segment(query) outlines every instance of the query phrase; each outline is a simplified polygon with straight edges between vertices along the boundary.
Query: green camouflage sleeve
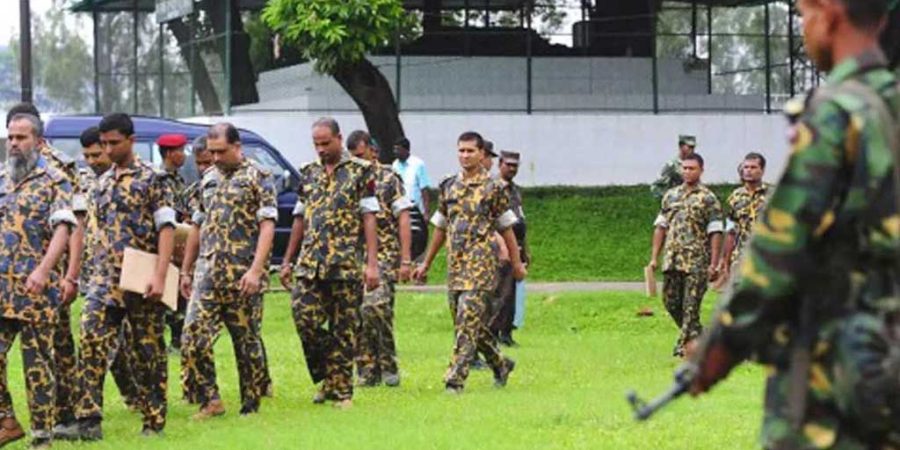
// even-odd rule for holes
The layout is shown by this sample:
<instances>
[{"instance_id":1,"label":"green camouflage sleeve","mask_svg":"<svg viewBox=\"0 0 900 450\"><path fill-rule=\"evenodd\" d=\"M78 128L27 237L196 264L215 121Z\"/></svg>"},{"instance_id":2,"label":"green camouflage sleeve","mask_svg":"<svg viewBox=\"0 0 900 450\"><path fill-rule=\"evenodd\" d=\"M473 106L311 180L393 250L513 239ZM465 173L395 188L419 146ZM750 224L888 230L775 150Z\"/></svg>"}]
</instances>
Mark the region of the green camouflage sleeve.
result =
<instances>
[{"instance_id":1,"label":"green camouflage sleeve","mask_svg":"<svg viewBox=\"0 0 900 450\"><path fill-rule=\"evenodd\" d=\"M798 309L791 304L798 301L799 281L815 266L811 251L817 241L829 228L834 219L833 208L838 189L837 179L847 152L845 144L850 124L849 115L830 100L803 116L792 131L792 152L784 173L767 209L754 228L754 238L750 243L741 264L741 280L731 296L724 298L710 333L711 347L720 340L738 357L746 357L769 340L774 327L783 322L789 311Z\"/></svg>"}]
</instances>

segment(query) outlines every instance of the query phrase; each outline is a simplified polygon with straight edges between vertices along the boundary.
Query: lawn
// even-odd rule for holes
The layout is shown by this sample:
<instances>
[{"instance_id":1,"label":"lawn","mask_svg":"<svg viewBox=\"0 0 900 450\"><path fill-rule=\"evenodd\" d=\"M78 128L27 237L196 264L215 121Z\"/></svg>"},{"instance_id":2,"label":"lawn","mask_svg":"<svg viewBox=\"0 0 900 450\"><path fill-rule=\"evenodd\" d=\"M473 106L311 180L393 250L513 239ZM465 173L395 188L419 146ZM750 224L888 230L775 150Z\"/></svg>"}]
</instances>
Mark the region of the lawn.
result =
<instances>
[{"instance_id":1,"label":"lawn","mask_svg":"<svg viewBox=\"0 0 900 450\"><path fill-rule=\"evenodd\" d=\"M644 425L633 422L623 394L632 387L647 397L667 389L678 361L670 356L676 331L658 301L649 301L634 293L616 293L531 295L526 326L515 336L522 345L507 352L519 362L507 389L494 389L489 371L472 372L464 395L455 398L444 393L441 379L452 346L452 327L444 295L401 293L397 303L397 335L401 361L402 385L398 388L379 387L357 390L354 408L347 412L309 402L315 390L309 380L289 312L289 299L284 293L268 295L264 330L275 386L275 398L265 400L260 414L245 419L238 416L237 378L229 339L221 339L216 348L220 380L228 413L224 417L200 423L189 420L196 409L179 401L178 362L170 360L169 422L164 439L139 437L140 417L125 410L111 380L106 383L105 441L94 444L55 443L55 448L137 449L340 448L443 449L474 448L718 449L755 447L761 414L762 372L754 367L741 367L711 395L699 400L683 399ZM27 427L27 416L18 346L12 350L9 377L17 411ZM649 318L637 318L636 309L651 304L658 314ZM703 307L707 316L713 305L711 296Z\"/></svg>"}]
</instances>

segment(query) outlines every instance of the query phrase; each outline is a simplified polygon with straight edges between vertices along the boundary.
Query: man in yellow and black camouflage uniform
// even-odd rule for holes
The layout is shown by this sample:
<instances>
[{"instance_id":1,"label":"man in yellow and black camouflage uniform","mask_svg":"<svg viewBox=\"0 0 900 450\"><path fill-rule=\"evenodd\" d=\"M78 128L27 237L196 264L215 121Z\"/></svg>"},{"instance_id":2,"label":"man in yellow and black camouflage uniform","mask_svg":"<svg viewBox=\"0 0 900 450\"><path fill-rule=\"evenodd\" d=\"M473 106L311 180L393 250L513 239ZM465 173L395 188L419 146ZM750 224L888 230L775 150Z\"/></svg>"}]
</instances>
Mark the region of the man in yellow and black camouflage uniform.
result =
<instances>
[{"instance_id":1,"label":"man in yellow and black camouflage uniform","mask_svg":"<svg viewBox=\"0 0 900 450\"><path fill-rule=\"evenodd\" d=\"M219 393L213 357L213 345L221 325L225 325L232 337L239 376L242 416L259 410L263 378L264 360L260 324L253 319L254 311L263 300L263 292L267 283L267 266L278 215L275 186L271 175L243 156L238 131L232 124L220 123L211 128L207 137L207 149L213 156L216 167L206 171L201 182L199 206L192 215L193 229L189 237L182 269L181 291L190 299L185 323L182 376L195 380L201 407L195 418L204 419L224 414L225 410Z\"/></svg>"},{"instance_id":2,"label":"man in yellow and black camouflage uniform","mask_svg":"<svg viewBox=\"0 0 900 450\"><path fill-rule=\"evenodd\" d=\"M110 356L109 369L126 406L130 410L137 410L138 406L136 382L132 370L133 362L131 357L132 353L126 349L131 349L131 331L127 319L123 319L115 349ZM100 145L100 136L99 129L95 126L83 131L80 140L84 159L88 166L80 170L81 182L80 186L85 196L88 207L99 177L111 167L112 163ZM97 229L96 216L86 216L85 221L85 234L83 238L83 242L91 242L90 229ZM86 263L81 265L80 278L82 289L88 285L92 271L92 264ZM79 430L72 430L58 426L59 430L55 433L55 438L70 438ZM92 250L90 246L84 246L82 261L91 261ZM78 397L71 401L73 410Z\"/></svg>"},{"instance_id":3,"label":"man in yellow and black camouflage uniform","mask_svg":"<svg viewBox=\"0 0 900 450\"><path fill-rule=\"evenodd\" d=\"M740 257L743 247L749 242L753 225L763 212L768 196L772 189L769 185L763 182L766 160L763 155L754 152L746 155L740 167L742 186L734 190L727 200L728 210L726 218L726 237L723 257L720 263L720 273L724 276L735 273L734 268Z\"/></svg>"},{"instance_id":4,"label":"man in yellow and black camouflage uniform","mask_svg":"<svg viewBox=\"0 0 900 450\"><path fill-rule=\"evenodd\" d=\"M658 258L664 243L663 268L664 283L663 292L665 307L680 330L680 334L673 351L673 356L683 356L685 344L700 334L700 307L710 279L715 279L718 273L721 242L724 225L721 207L715 195L700 182L704 164L701 155L693 153L682 160L683 184L668 191L663 198L660 212L654 224L652 254L649 266L652 270L656 270Z\"/></svg>"},{"instance_id":5,"label":"man in yellow and black camouflage uniform","mask_svg":"<svg viewBox=\"0 0 900 450\"><path fill-rule=\"evenodd\" d=\"M186 161L185 148L188 139L185 135L177 133L159 135L156 141L162 164L162 168L168 175L168 179L175 201L176 220L180 223L185 221L186 217L179 206L183 197L186 183L180 171ZM166 311L166 321L170 331L170 343L167 351L173 354L179 354L181 346L181 338L184 325L184 318L188 300L179 294L176 310L172 311ZM182 262L183 253L176 251L173 256L173 264L180 267Z\"/></svg>"},{"instance_id":6,"label":"man in yellow and black camouflage uniform","mask_svg":"<svg viewBox=\"0 0 900 450\"><path fill-rule=\"evenodd\" d=\"M371 143L371 136L366 131L356 130L347 138L347 147L355 157L369 161L373 164L376 175L376 196L379 202L379 210L376 214L378 239L378 260L380 279L379 288L364 293L361 311L361 328L358 338L356 360L358 375L358 384L362 386L374 386L382 382L388 386L397 387L400 382L393 328L396 281L406 282L409 278L411 261L411 242L410 209L415 206L405 194L402 180L392 167L378 163L377 150Z\"/></svg>"},{"instance_id":7,"label":"man in yellow and black camouflage uniform","mask_svg":"<svg viewBox=\"0 0 900 450\"><path fill-rule=\"evenodd\" d=\"M21 346L34 447L45 447L51 442L56 410L56 373L54 360L54 337L60 313L61 298L59 261L67 247L70 231L78 224L71 207L73 189L66 175L52 167L39 150L42 134L42 124L36 115L17 113L8 121L8 164L0 174L0 234L3 244L0 248L0 338L0 430L0 447L25 436L15 417L6 379L8 361L7 356L17 334L21 334Z\"/></svg>"},{"instance_id":8,"label":"man in yellow and black camouflage uniform","mask_svg":"<svg viewBox=\"0 0 900 450\"><path fill-rule=\"evenodd\" d=\"M356 333L363 290L361 281L365 281L366 290L375 290L378 286L377 239L375 213L380 209L375 195L376 179L371 163L353 157L344 149L338 123L330 118L323 118L315 122L312 128L313 140L319 159L302 167L300 171L300 189L291 236L281 272L281 281L286 287L291 285L292 261L299 248L300 252L294 273L296 281L292 297L292 309L296 327L301 339L308 368L314 383L322 382L321 388L313 399L316 404L332 399L337 407L346 408L352 406L353 385L352 380ZM365 237L365 247L360 239L361 229ZM361 270L365 256L365 271Z\"/></svg>"},{"instance_id":9,"label":"man in yellow and black camouflage uniform","mask_svg":"<svg viewBox=\"0 0 900 450\"><path fill-rule=\"evenodd\" d=\"M61 292L56 332L54 334L54 370L57 380L57 387L54 436L58 438L67 439L78 438L73 405L76 399L75 382L77 375L76 351L71 329L70 306L78 294L81 257L74 257L82 253L85 216L87 211L85 194L82 189L80 176L74 159L54 148L42 138L38 145L38 151L49 166L65 176L72 188L72 209L78 220L77 226L70 235L67 251L60 264L65 268L64 276L59 279ZM40 118L39 112L33 104L25 102L12 106L7 115L7 123L16 114L29 114Z\"/></svg>"},{"instance_id":10,"label":"man in yellow and black camouflage uniform","mask_svg":"<svg viewBox=\"0 0 900 450\"><path fill-rule=\"evenodd\" d=\"M415 272L415 279L423 280L443 243L447 240L449 304L455 327L455 343L452 357L444 381L448 393L461 393L469 373L469 366L479 352L493 370L496 387L505 386L515 363L501 354L495 337L487 327L490 316L490 298L498 283L499 258L492 246L496 233L501 233L507 248L518 248L512 228L516 221L516 216L509 208L508 190L500 180L489 175L482 165L484 140L477 132L465 132L459 138L457 144L461 173L447 178L440 183L438 211L431 217L436 230L425 259ZM516 280L524 279L526 272L517 252L509 252Z\"/></svg>"},{"instance_id":11,"label":"man in yellow and black camouflage uniform","mask_svg":"<svg viewBox=\"0 0 900 450\"><path fill-rule=\"evenodd\" d=\"M133 152L134 126L129 116L117 113L105 116L100 123L101 143L115 166L100 177L90 202L90 215L96 217L95 226L90 232L93 270L81 316L79 398L77 409L81 438L87 440L102 439L103 382L110 353L115 346L122 320L127 318L132 334L133 369L138 392L139 408L143 416L143 435L156 435L164 429L166 412L167 362L164 339L164 322L165 306L158 300L163 291L165 276L173 249L175 218L174 199L164 172L158 171L139 159ZM126 247L159 255L157 266L145 269L153 271L144 296L122 291L118 286L122 268L123 253Z\"/></svg>"}]
</instances>

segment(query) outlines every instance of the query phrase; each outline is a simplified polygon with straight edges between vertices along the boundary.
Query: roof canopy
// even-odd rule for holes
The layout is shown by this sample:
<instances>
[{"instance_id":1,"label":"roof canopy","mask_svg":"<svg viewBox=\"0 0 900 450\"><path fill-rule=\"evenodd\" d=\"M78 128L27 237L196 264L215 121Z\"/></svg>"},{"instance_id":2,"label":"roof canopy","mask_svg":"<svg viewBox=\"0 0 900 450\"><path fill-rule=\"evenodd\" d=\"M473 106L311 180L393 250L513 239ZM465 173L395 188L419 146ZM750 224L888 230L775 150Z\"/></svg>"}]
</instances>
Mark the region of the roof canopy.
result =
<instances>
[{"instance_id":1,"label":"roof canopy","mask_svg":"<svg viewBox=\"0 0 900 450\"><path fill-rule=\"evenodd\" d=\"M136 7L138 11L145 12L154 12L157 0L78 0L70 9L75 12L116 12L133 11ZM265 0L238 0L240 4L240 9L251 10L257 10L262 9L266 2Z\"/></svg>"}]
</instances>

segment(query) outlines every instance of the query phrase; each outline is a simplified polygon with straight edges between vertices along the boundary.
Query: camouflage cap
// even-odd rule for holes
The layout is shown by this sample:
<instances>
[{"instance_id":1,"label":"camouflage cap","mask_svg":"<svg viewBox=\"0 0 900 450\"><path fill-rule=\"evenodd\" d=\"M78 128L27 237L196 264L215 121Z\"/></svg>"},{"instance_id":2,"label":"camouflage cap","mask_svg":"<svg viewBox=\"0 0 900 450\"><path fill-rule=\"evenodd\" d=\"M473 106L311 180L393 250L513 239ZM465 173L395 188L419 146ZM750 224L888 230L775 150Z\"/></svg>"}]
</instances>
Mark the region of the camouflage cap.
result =
<instances>
[{"instance_id":1,"label":"camouflage cap","mask_svg":"<svg viewBox=\"0 0 900 450\"><path fill-rule=\"evenodd\" d=\"M696 137L691 135L680 135L678 141L679 145L690 145L688 146L696 147Z\"/></svg>"}]
</instances>

